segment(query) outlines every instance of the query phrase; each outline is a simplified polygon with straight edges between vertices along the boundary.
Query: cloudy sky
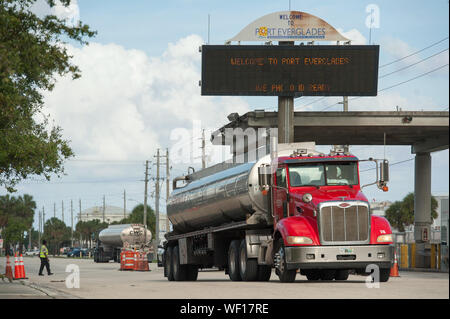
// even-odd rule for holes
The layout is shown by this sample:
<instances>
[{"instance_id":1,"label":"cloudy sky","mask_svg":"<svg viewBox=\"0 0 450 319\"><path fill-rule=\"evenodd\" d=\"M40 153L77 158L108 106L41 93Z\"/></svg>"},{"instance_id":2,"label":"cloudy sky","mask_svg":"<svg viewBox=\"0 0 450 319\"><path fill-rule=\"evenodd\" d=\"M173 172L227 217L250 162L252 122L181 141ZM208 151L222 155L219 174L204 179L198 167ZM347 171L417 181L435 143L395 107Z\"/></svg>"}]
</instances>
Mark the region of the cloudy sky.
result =
<instances>
[{"instance_id":1,"label":"cloudy sky","mask_svg":"<svg viewBox=\"0 0 450 319\"><path fill-rule=\"evenodd\" d=\"M171 155L171 177L184 173L187 166L201 167L199 134L202 129L213 130L227 123L226 116L232 112L244 113L256 109L275 110L277 105L277 97L215 97L201 96L199 84L201 69L199 47L208 40L208 13L210 17L210 44L222 44L255 19L272 12L288 10L290 1L229 1L183 0L159 1L77 0L69 8L57 7L52 12L66 18L69 24L81 20L99 33L87 46L82 47L73 43L66 44L75 64L82 70L82 78L74 81L69 78L60 78L54 90L45 94L45 111L63 130L64 137L70 141L76 156L66 163L66 176L45 182L39 176L20 183L17 194L33 194L40 210L45 209L46 218L53 216L56 203L56 214L59 218L64 204L65 220L69 224L70 201L73 200L74 213L78 212L80 198L82 210L97 205L101 207L104 195L107 205L123 206L123 191L127 193L126 207L130 209L143 200L145 159L151 161L151 178L156 176L155 157L156 149L169 150L181 145L182 151ZM379 93L377 97L365 97L350 102L349 109L353 111L366 110L370 111L395 110L397 106L403 110L448 111L449 102L448 51L448 0L422 1L330 1L290 0L291 9L306 12L321 17L357 44L375 44L380 44L380 67ZM384 193L372 186L365 191L370 200L399 200L414 189L414 160L409 147L392 146L386 147L355 146L350 149L360 158L382 158L385 151L390 163L403 162L391 168L390 192ZM435 195L448 194L448 150L432 153L432 191ZM341 106L334 104L342 98L329 97L325 98L306 97L295 100L295 111L339 111ZM365 8L374 3L379 9L379 26L370 31L365 24L369 14ZM179 164L179 160L190 147L195 151L194 161ZM32 9L37 13L46 14L50 10L42 0ZM361 173L362 183L374 181L374 170ZM437 71L390 89L384 89L433 70ZM382 66L423 49L424 50L398 62ZM162 193L161 211L165 211L165 192ZM194 134L193 144L185 137ZM216 157L211 157L208 165L214 164ZM403 71L388 74L411 65ZM154 207L154 198L150 198L150 205ZM155 181L151 181L151 196ZM163 165L161 176L166 176Z\"/></svg>"}]
</instances>

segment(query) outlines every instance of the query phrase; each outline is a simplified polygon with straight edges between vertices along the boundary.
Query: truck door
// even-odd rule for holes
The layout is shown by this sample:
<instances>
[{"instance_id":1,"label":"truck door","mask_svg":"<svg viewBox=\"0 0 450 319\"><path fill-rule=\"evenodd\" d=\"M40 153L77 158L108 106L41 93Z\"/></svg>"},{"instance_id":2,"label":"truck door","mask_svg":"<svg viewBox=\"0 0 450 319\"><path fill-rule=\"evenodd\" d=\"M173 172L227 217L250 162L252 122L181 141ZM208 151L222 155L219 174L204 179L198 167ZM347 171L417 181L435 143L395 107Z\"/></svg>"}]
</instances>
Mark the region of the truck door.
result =
<instances>
[{"instance_id":1,"label":"truck door","mask_svg":"<svg viewBox=\"0 0 450 319\"><path fill-rule=\"evenodd\" d=\"M286 190L287 186L286 173L286 167L279 167L276 172L275 181L275 186L273 192L274 195L273 206L274 215L276 222L285 217L287 217L287 197Z\"/></svg>"}]
</instances>

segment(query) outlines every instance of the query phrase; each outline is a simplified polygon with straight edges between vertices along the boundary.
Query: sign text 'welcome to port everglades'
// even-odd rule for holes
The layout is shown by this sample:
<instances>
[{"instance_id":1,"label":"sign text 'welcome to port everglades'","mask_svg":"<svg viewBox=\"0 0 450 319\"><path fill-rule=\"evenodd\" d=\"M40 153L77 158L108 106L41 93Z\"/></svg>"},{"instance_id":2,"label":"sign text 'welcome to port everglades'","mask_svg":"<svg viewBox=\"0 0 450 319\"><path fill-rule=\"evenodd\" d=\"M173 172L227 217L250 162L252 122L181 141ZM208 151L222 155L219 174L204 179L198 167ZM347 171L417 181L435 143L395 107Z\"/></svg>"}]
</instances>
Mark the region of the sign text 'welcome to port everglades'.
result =
<instances>
[{"instance_id":1,"label":"sign text 'welcome to port everglades'","mask_svg":"<svg viewBox=\"0 0 450 319\"><path fill-rule=\"evenodd\" d=\"M227 41L227 45L202 45L202 74L201 89L202 95L247 95L280 96L377 96L379 52L379 46L373 45L231 45L232 41L270 41L326 41L350 41L324 20L304 12L296 11L283 11L267 15L252 22L234 37Z\"/></svg>"}]
</instances>

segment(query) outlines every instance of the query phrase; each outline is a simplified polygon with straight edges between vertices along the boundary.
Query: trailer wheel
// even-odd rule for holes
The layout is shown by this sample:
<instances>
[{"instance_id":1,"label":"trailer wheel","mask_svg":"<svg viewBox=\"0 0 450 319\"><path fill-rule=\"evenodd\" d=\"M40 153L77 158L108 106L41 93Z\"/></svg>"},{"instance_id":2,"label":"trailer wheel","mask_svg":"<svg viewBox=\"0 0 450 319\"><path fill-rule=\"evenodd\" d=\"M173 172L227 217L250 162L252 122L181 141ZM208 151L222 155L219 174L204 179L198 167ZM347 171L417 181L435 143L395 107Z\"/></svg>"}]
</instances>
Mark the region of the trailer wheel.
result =
<instances>
[{"instance_id":1,"label":"trailer wheel","mask_svg":"<svg viewBox=\"0 0 450 319\"><path fill-rule=\"evenodd\" d=\"M276 272L278 276L280 281L286 283L290 283L295 281L296 274L297 270L295 269L287 269L286 259L285 254L285 250L284 243L282 238L280 238L280 239L277 246L278 246L278 250L275 256L276 262L275 261L276 268Z\"/></svg>"},{"instance_id":2,"label":"trailer wheel","mask_svg":"<svg viewBox=\"0 0 450 319\"><path fill-rule=\"evenodd\" d=\"M165 261L164 265L165 269L165 272L169 281L173 281L174 279L173 274L172 259L172 255L173 251L172 247L168 247L165 252Z\"/></svg>"},{"instance_id":3,"label":"trailer wheel","mask_svg":"<svg viewBox=\"0 0 450 319\"><path fill-rule=\"evenodd\" d=\"M390 269L388 268L380 268L380 282L387 282L389 280L390 274Z\"/></svg>"},{"instance_id":4,"label":"trailer wheel","mask_svg":"<svg viewBox=\"0 0 450 319\"><path fill-rule=\"evenodd\" d=\"M239 244L240 244L239 240L232 240L229 247L228 254L228 274L231 280L234 281L240 281L242 280L239 269Z\"/></svg>"},{"instance_id":5,"label":"trailer wheel","mask_svg":"<svg viewBox=\"0 0 450 319\"><path fill-rule=\"evenodd\" d=\"M272 266L260 265L258 267L258 281L269 281L271 276L272 270Z\"/></svg>"},{"instance_id":6,"label":"trailer wheel","mask_svg":"<svg viewBox=\"0 0 450 319\"><path fill-rule=\"evenodd\" d=\"M348 279L349 275L349 270L344 269L340 269L336 271L335 280L342 281L344 281Z\"/></svg>"},{"instance_id":7,"label":"trailer wheel","mask_svg":"<svg viewBox=\"0 0 450 319\"><path fill-rule=\"evenodd\" d=\"M198 276L198 266L196 265L187 265L186 278L187 281L196 281Z\"/></svg>"},{"instance_id":8,"label":"trailer wheel","mask_svg":"<svg viewBox=\"0 0 450 319\"><path fill-rule=\"evenodd\" d=\"M178 246L174 246L172 252L172 263L173 279L176 281L185 281L187 276L187 270L185 265L181 265L180 262L179 251Z\"/></svg>"},{"instance_id":9,"label":"trailer wheel","mask_svg":"<svg viewBox=\"0 0 450 319\"><path fill-rule=\"evenodd\" d=\"M256 281L258 278L258 266L257 259L251 258L247 258L247 249L246 240L244 239L241 241L240 248L239 262L240 268L239 266L240 275L243 281Z\"/></svg>"}]
</instances>

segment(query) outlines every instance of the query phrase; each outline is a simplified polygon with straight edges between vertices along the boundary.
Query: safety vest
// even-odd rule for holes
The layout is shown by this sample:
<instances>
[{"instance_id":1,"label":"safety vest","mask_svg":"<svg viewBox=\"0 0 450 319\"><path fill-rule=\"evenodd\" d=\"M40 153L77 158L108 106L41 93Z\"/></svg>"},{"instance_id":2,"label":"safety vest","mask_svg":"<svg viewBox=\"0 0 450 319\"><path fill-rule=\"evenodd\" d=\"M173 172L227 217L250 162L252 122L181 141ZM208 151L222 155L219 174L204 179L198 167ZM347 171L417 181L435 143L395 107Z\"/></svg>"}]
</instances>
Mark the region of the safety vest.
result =
<instances>
[{"instance_id":1,"label":"safety vest","mask_svg":"<svg viewBox=\"0 0 450 319\"><path fill-rule=\"evenodd\" d=\"M48 255L48 250L46 246L44 245L41 246L40 254L40 258L46 258Z\"/></svg>"}]
</instances>

